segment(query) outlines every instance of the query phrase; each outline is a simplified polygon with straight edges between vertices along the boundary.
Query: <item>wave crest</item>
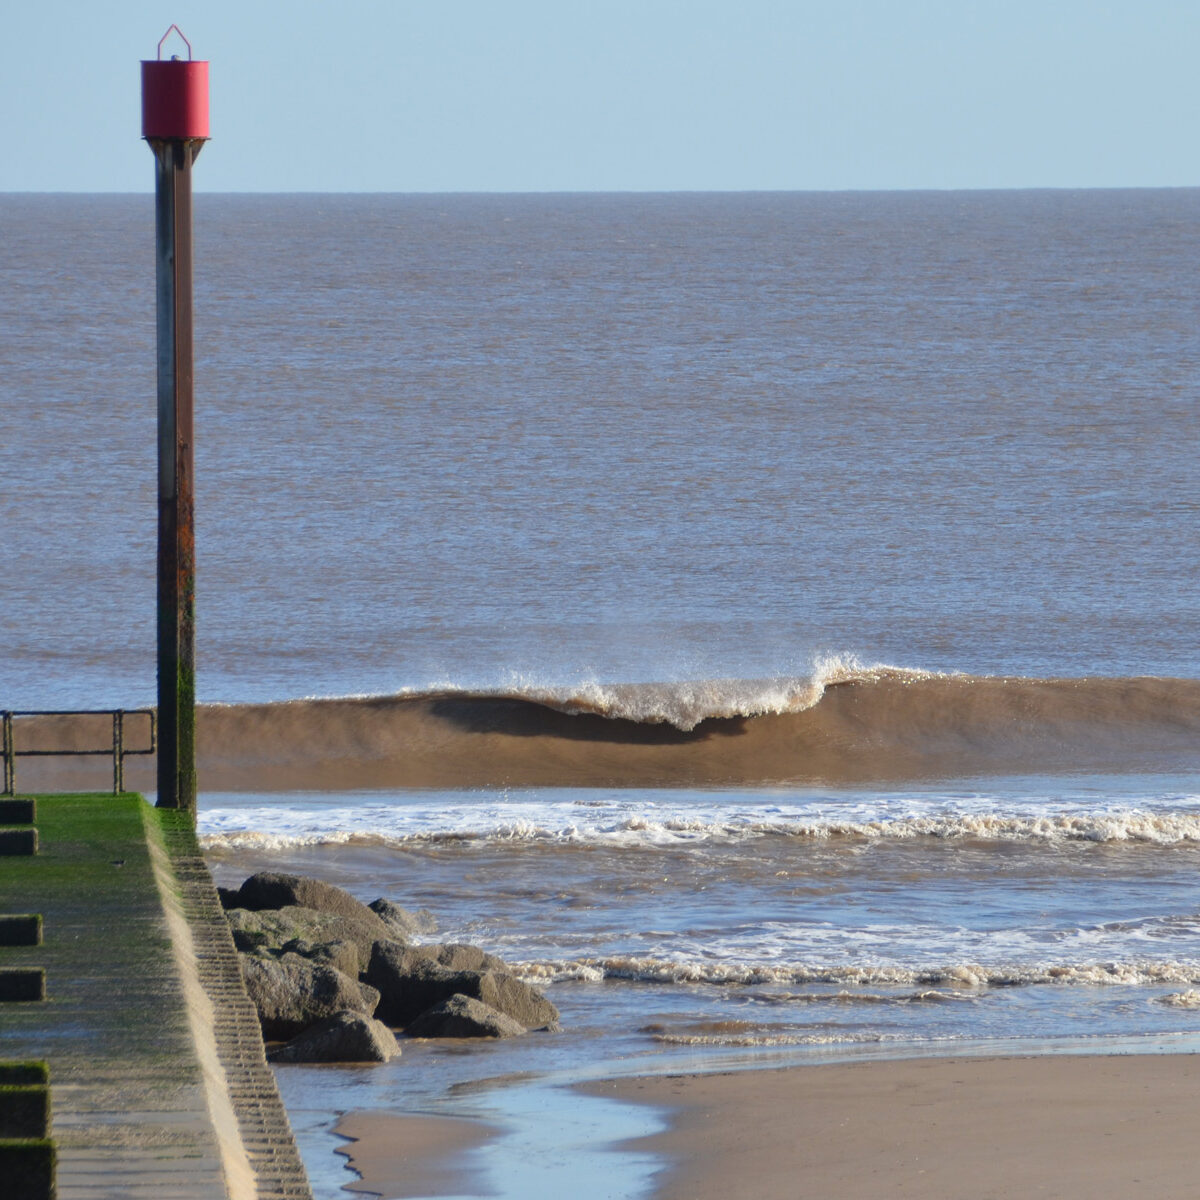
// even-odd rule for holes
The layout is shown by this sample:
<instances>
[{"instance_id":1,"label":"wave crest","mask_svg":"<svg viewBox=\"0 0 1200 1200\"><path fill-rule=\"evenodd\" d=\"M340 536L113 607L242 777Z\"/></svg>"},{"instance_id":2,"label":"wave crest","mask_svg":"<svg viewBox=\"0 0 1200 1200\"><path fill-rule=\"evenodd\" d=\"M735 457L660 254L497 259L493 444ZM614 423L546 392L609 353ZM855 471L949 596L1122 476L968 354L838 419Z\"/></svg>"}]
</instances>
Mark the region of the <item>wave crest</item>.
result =
<instances>
[{"instance_id":1,"label":"wave crest","mask_svg":"<svg viewBox=\"0 0 1200 1200\"><path fill-rule=\"evenodd\" d=\"M402 822L408 819L403 807L389 813L371 809L358 829L313 827L276 831L248 829L202 833L201 844L207 852L280 851L313 846L372 845L401 849L457 843L510 844L552 843L565 847L650 848L709 843L728 844L774 838L813 842L877 843L921 839L1049 844L1088 842L1100 844L1141 844L1165 847L1200 844L1200 813L1131 811L1090 814L1065 813L1030 816L991 814L949 814L866 821L832 820L749 820L688 818L656 819L642 815L614 820L553 826L541 822L508 820L450 828L404 830L386 827L389 819Z\"/></svg>"},{"instance_id":2,"label":"wave crest","mask_svg":"<svg viewBox=\"0 0 1200 1200\"><path fill-rule=\"evenodd\" d=\"M887 965L767 965L612 957L517 963L513 970L528 981L545 984L570 981L597 982L610 979L651 984L778 985L835 985L841 987L971 988L976 990L1038 985L1111 986L1177 986L1200 985L1200 963L1140 961L994 966L966 963L923 968ZM845 1002L846 992L824 997L827 1003ZM816 997L803 993L796 1001L810 1004ZM1192 1001L1180 999L1176 1003L1189 1006Z\"/></svg>"},{"instance_id":3,"label":"wave crest","mask_svg":"<svg viewBox=\"0 0 1200 1200\"><path fill-rule=\"evenodd\" d=\"M818 704L829 686L846 683L867 683L888 680L901 682L952 676L883 664L865 665L853 656L832 656L819 659L808 676L752 679L716 679L630 684L581 683L567 688L548 688L533 684L519 684L512 689L492 693L499 699L512 698L525 699L564 713L597 715L611 720L653 725L665 724L687 733L706 721L757 717L802 712Z\"/></svg>"},{"instance_id":4,"label":"wave crest","mask_svg":"<svg viewBox=\"0 0 1200 1200\"><path fill-rule=\"evenodd\" d=\"M726 786L783 783L842 784L1052 771L1183 771L1200 767L1200 681L1151 678L1034 679L940 674L830 659L810 677L544 688L530 685L501 691L440 690L351 699L314 699L261 705L201 706L197 719L199 769L205 790L253 791L521 786L596 787ZM70 790L84 768L67 760L44 759L29 763L25 785L34 790ZM69 748L73 737L85 748L97 732L68 724L55 727L55 740ZM131 787L154 787L147 759L126 766ZM22 745L37 739L36 717L17 728Z\"/></svg>"}]
</instances>

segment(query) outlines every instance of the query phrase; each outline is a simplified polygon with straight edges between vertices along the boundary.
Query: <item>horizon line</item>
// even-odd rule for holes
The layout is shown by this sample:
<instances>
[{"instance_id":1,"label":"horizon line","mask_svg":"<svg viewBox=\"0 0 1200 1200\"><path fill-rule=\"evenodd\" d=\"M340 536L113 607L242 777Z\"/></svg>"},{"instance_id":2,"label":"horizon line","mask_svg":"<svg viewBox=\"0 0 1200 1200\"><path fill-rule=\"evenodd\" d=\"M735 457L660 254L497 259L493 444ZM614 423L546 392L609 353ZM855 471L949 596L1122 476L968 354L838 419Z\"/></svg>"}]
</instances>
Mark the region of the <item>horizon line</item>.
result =
<instances>
[{"instance_id":1,"label":"horizon line","mask_svg":"<svg viewBox=\"0 0 1200 1200\"><path fill-rule=\"evenodd\" d=\"M669 196L908 194L944 194L979 193L1180 191L1200 189L1200 183L1182 184L1063 185L1056 184L946 187L926 186L897 187L763 188L686 188L536 189L424 189L407 191L390 189L293 189L277 190L255 189L238 190L194 188L195 195L244 196L381 196L432 197L493 196ZM150 187L133 191L117 189L38 189L0 188L0 196L154 196L154 189Z\"/></svg>"}]
</instances>

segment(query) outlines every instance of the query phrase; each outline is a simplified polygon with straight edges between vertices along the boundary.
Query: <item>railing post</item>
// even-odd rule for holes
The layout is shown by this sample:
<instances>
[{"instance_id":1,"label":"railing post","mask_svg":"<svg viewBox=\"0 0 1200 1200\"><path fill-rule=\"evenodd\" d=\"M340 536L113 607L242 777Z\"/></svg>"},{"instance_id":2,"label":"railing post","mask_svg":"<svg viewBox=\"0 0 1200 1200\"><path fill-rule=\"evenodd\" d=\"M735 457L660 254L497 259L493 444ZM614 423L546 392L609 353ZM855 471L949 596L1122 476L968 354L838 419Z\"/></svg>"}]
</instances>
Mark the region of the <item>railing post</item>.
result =
<instances>
[{"instance_id":1,"label":"railing post","mask_svg":"<svg viewBox=\"0 0 1200 1200\"><path fill-rule=\"evenodd\" d=\"M157 748L157 728L156 709L146 708L133 710L134 715L146 715L149 721L150 745L145 749L127 750L124 743L124 719L130 710L0 710L0 760L3 764L1 795L15 795L16 759L20 756L51 757L69 757L75 755L111 755L113 760L113 795L125 793L124 760L127 755L155 755ZM107 747L68 749L45 749L34 747L18 752L15 745L15 718L63 717L70 716L98 717L108 715L112 722L111 744Z\"/></svg>"},{"instance_id":2,"label":"railing post","mask_svg":"<svg viewBox=\"0 0 1200 1200\"><path fill-rule=\"evenodd\" d=\"M15 795L15 756L13 720L13 715L11 711L5 711L2 715L2 736L4 768L3 773L3 795Z\"/></svg>"},{"instance_id":3,"label":"railing post","mask_svg":"<svg viewBox=\"0 0 1200 1200\"><path fill-rule=\"evenodd\" d=\"M124 753L123 746L123 710L116 710L112 713L113 725L113 770L114 774L113 791L114 797L124 793L123 764Z\"/></svg>"}]
</instances>

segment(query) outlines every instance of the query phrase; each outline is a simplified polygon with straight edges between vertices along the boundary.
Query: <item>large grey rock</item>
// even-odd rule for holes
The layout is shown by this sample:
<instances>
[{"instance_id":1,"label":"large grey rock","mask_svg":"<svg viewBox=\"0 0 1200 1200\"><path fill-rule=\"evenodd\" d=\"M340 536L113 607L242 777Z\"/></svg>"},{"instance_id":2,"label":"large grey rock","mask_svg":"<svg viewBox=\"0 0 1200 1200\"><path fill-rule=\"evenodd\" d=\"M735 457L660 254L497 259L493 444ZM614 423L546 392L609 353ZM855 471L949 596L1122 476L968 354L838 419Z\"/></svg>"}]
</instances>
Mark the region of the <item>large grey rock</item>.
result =
<instances>
[{"instance_id":1,"label":"large grey rock","mask_svg":"<svg viewBox=\"0 0 1200 1200\"><path fill-rule=\"evenodd\" d=\"M287 953L277 958L245 954L239 956L246 989L258 1012L264 1036L269 1039L288 1040L315 1022L344 1010L359 1012L366 1016L373 1015L379 999L378 991L351 978L327 964L311 961L293 953Z\"/></svg>"},{"instance_id":2,"label":"large grey rock","mask_svg":"<svg viewBox=\"0 0 1200 1200\"><path fill-rule=\"evenodd\" d=\"M307 959L328 964L352 978L357 979L364 965L360 947L347 940L311 943L297 937L280 947L280 953L296 953Z\"/></svg>"},{"instance_id":3,"label":"large grey rock","mask_svg":"<svg viewBox=\"0 0 1200 1200\"><path fill-rule=\"evenodd\" d=\"M493 1008L512 1018L527 1029L558 1029L559 1012L541 991L507 973L489 970L482 972L463 972L458 976L475 982L476 991L461 989L465 995L473 996Z\"/></svg>"},{"instance_id":4,"label":"large grey rock","mask_svg":"<svg viewBox=\"0 0 1200 1200\"><path fill-rule=\"evenodd\" d=\"M526 1032L526 1028L517 1021L477 999L457 993L418 1016L405 1031L409 1036L417 1038L463 1038L486 1037L498 1038L520 1036Z\"/></svg>"},{"instance_id":5,"label":"large grey rock","mask_svg":"<svg viewBox=\"0 0 1200 1200\"><path fill-rule=\"evenodd\" d=\"M437 927L436 917L428 910L424 909L413 912L385 898L378 898L367 906L380 917L392 932L391 936L396 940L408 942L414 935L433 933Z\"/></svg>"},{"instance_id":6,"label":"large grey rock","mask_svg":"<svg viewBox=\"0 0 1200 1200\"><path fill-rule=\"evenodd\" d=\"M448 998L458 989L448 986L446 980L452 973L425 958L409 953L409 948L390 942L378 942L362 979L380 991L380 1001L376 1011L378 1018L393 1027L403 1027L421 1013Z\"/></svg>"},{"instance_id":7,"label":"large grey rock","mask_svg":"<svg viewBox=\"0 0 1200 1200\"><path fill-rule=\"evenodd\" d=\"M427 1010L458 994L480 1000L515 1020L528 1030L557 1023L558 1011L542 993L505 972L494 970L452 970L395 943L376 943L364 980L381 992L376 1016L390 1025L404 1027Z\"/></svg>"},{"instance_id":8,"label":"large grey rock","mask_svg":"<svg viewBox=\"0 0 1200 1200\"><path fill-rule=\"evenodd\" d=\"M357 1012L344 1011L336 1013L304 1030L285 1045L273 1051L269 1057L274 1062L385 1062L400 1054L400 1048L391 1030L381 1022Z\"/></svg>"},{"instance_id":9,"label":"large grey rock","mask_svg":"<svg viewBox=\"0 0 1200 1200\"><path fill-rule=\"evenodd\" d=\"M443 944L433 943L408 948L414 960L425 960L453 971L472 971L495 970L509 972L508 965L501 959L484 951L478 947L466 944L452 943Z\"/></svg>"},{"instance_id":10,"label":"large grey rock","mask_svg":"<svg viewBox=\"0 0 1200 1200\"><path fill-rule=\"evenodd\" d=\"M343 889L320 880L290 874L263 872L251 876L243 882L238 892L238 907L254 911L292 907L302 907L341 916L366 920L379 919L367 906Z\"/></svg>"},{"instance_id":11,"label":"large grey rock","mask_svg":"<svg viewBox=\"0 0 1200 1200\"><path fill-rule=\"evenodd\" d=\"M297 906L291 906L276 910L250 910L239 908L227 910L226 914L236 947L244 951L280 951L295 939L313 946L340 941L350 942L357 948L359 961L355 974L369 963L375 941L391 939L389 928L373 913L363 906L366 917L340 915Z\"/></svg>"}]
</instances>

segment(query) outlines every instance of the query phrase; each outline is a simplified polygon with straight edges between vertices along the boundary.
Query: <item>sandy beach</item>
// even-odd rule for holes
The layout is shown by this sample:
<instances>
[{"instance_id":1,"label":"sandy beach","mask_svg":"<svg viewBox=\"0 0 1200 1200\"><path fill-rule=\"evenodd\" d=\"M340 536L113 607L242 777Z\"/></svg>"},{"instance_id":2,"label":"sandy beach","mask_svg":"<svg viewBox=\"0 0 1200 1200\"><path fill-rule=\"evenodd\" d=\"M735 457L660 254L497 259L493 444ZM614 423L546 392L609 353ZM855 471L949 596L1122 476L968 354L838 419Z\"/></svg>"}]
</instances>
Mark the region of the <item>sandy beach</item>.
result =
<instances>
[{"instance_id":1,"label":"sandy beach","mask_svg":"<svg viewBox=\"0 0 1200 1200\"><path fill-rule=\"evenodd\" d=\"M485 1179L463 1162L463 1155L497 1135L500 1130L484 1122L427 1116L402 1116L376 1111L349 1113L338 1123L337 1132L351 1140L342 1151L361 1180L345 1184L347 1192L393 1197L489 1194Z\"/></svg>"},{"instance_id":2,"label":"sandy beach","mask_svg":"<svg viewBox=\"0 0 1200 1200\"><path fill-rule=\"evenodd\" d=\"M1136 1194L1168 1200L1196 1195L1195 1141L1200 1125L1200 1070L1193 1055L1150 1055L908 1060L626 1079L587 1085L590 1094L670 1109L670 1129L627 1147L663 1156L652 1200L693 1200L902 1197L942 1200L1035 1197L1087 1200L1124 1200ZM388 1197L489 1194L487 1180L455 1167L456 1156L498 1133L484 1124L381 1114L349 1114L338 1131L357 1140L344 1150L363 1180L350 1189ZM611 1196L627 1196L614 1174Z\"/></svg>"},{"instance_id":3,"label":"sandy beach","mask_svg":"<svg viewBox=\"0 0 1200 1200\"><path fill-rule=\"evenodd\" d=\"M671 1129L642 1143L667 1157L654 1200L907 1197L937 1200L1037 1197L1122 1200L1138 1194L1164 1199L1197 1195L1195 1143L1200 1124L1200 1068L1192 1055L1109 1057L1054 1056L1006 1059L943 1059L819 1066L726 1074L633 1079L597 1085L596 1093L676 1108Z\"/></svg>"}]
</instances>

